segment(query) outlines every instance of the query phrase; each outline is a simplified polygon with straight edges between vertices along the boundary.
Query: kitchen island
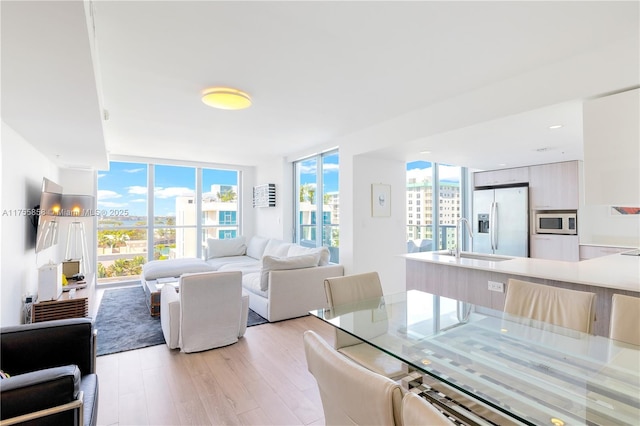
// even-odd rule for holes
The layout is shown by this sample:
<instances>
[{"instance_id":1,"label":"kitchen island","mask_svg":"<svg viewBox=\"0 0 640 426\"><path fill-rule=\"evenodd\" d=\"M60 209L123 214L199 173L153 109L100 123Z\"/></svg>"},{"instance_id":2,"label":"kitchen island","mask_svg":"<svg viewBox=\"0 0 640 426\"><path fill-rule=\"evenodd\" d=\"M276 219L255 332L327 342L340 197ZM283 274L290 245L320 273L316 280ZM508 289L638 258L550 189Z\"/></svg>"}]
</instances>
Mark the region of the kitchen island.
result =
<instances>
[{"instance_id":1,"label":"kitchen island","mask_svg":"<svg viewBox=\"0 0 640 426\"><path fill-rule=\"evenodd\" d=\"M401 255L406 259L407 290L416 289L443 296L464 300L494 309L503 309L508 278L513 278L553 286L596 293L596 321L594 325L594 331L596 335L608 336L611 301L612 295L616 293L640 297L640 256L632 256L619 253L578 262L569 262L517 257L506 258L499 256L484 255L480 258L475 258L470 254L463 253L461 258L440 252L420 252Z\"/></svg>"}]
</instances>

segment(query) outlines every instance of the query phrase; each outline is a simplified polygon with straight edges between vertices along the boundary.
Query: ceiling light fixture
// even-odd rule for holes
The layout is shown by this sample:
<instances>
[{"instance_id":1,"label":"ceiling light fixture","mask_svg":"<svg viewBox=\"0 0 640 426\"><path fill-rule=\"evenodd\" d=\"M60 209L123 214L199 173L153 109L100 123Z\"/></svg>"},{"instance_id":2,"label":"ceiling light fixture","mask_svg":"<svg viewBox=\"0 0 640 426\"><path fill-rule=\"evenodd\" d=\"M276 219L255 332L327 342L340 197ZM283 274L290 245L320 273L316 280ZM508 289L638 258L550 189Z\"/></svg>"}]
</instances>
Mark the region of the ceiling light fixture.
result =
<instances>
[{"instance_id":1,"label":"ceiling light fixture","mask_svg":"<svg viewBox=\"0 0 640 426\"><path fill-rule=\"evenodd\" d=\"M419 154L429 154L432 152L428 150L424 150L419 152L421 153Z\"/></svg>"},{"instance_id":2,"label":"ceiling light fixture","mask_svg":"<svg viewBox=\"0 0 640 426\"><path fill-rule=\"evenodd\" d=\"M236 110L248 108L253 104L249 95L239 90L225 87L213 87L204 90L202 96L202 101L207 105L216 108L230 110Z\"/></svg>"},{"instance_id":3,"label":"ceiling light fixture","mask_svg":"<svg viewBox=\"0 0 640 426\"><path fill-rule=\"evenodd\" d=\"M553 125L549 126L549 129L554 130L554 129L558 129L563 127L563 125L559 124L555 124L557 125Z\"/></svg>"}]
</instances>

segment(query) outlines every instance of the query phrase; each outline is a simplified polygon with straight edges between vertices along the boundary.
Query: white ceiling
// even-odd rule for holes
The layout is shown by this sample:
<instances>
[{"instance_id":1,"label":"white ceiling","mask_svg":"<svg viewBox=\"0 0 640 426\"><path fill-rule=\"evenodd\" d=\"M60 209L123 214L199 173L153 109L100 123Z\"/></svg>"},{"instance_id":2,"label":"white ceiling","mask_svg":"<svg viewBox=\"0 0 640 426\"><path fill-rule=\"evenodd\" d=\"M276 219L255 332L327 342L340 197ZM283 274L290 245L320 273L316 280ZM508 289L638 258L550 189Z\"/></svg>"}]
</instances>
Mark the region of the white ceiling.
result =
<instances>
[{"instance_id":1,"label":"white ceiling","mask_svg":"<svg viewBox=\"0 0 640 426\"><path fill-rule=\"evenodd\" d=\"M424 159L486 169L582 158L582 100L640 85L639 2L429 2L328 2L104 1L91 2L2 2L2 119L61 166L103 168L109 155L138 156L202 162L255 165L276 157L293 157L335 145L369 155L389 156L404 160ZM210 109L200 101L200 92L208 86L232 86L250 93L255 105L241 112ZM563 124L560 130L548 130L552 124ZM103 109L108 111L108 120L102 120Z\"/></svg>"}]
</instances>

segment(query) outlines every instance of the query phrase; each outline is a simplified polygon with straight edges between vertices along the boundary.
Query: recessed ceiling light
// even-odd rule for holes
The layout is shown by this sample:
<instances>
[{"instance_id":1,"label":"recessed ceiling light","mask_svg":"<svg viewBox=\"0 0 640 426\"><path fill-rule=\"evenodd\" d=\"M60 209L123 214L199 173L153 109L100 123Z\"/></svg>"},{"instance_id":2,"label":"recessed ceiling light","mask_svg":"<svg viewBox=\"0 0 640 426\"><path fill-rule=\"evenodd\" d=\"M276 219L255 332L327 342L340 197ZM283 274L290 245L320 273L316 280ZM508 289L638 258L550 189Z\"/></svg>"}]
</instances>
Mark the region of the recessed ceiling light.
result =
<instances>
[{"instance_id":1,"label":"recessed ceiling light","mask_svg":"<svg viewBox=\"0 0 640 426\"><path fill-rule=\"evenodd\" d=\"M549 126L549 129L553 130L554 129L558 129L563 127L563 125L559 124L555 124L557 125L553 125Z\"/></svg>"},{"instance_id":2,"label":"recessed ceiling light","mask_svg":"<svg viewBox=\"0 0 640 426\"><path fill-rule=\"evenodd\" d=\"M224 87L214 87L203 90L202 101L207 105L216 108L230 110L235 110L244 109L250 107L252 104L251 98L248 94L236 89Z\"/></svg>"},{"instance_id":3,"label":"recessed ceiling light","mask_svg":"<svg viewBox=\"0 0 640 426\"><path fill-rule=\"evenodd\" d=\"M507 166L507 163L499 163L498 166Z\"/></svg>"},{"instance_id":4,"label":"recessed ceiling light","mask_svg":"<svg viewBox=\"0 0 640 426\"><path fill-rule=\"evenodd\" d=\"M419 152L421 153L419 154L429 154L432 152L428 150L424 150Z\"/></svg>"}]
</instances>

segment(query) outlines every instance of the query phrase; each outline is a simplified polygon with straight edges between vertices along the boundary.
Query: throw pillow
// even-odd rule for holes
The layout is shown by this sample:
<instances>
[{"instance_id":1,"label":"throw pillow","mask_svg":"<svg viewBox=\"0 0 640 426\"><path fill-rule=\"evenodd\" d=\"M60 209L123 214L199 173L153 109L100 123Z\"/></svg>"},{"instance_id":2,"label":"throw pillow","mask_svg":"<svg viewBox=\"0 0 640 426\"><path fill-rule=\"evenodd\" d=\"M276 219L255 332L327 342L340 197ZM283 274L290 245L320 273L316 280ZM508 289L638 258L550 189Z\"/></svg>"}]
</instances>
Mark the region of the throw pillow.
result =
<instances>
[{"instance_id":1,"label":"throw pillow","mask_svg":"<svg viewBox=\"0 0 640 426\"><path fill-rule=\"evenodd\" d=\"M247 245L246 255L255 259L261 259L263 255L266 245L270 241L266 238L258 236L253 236L249 241Z\"/></svg>"},{"instance_id":2,"label":"throw pillow","mask_svg":"<svg viewBox=\"0 0 640 426\"><path fill-rule=\"evenodd\" d=\"M320 254L318 266L324 266L329 264L330 258L330 252L327 246L311 248L301 246L297 244L292 244L288 252L288 256L297 256L305 254L314 254L318 253Z\"/></svg>"},{"instance_id":3,"label":"throw pillow","mask_svg":"<svg viewBox=\"0 0 640 426\"><path fill-rule=\"evenodd\" d=\"M317 266L319 258L317 254L308 254L304 255L285 258L279 258L271 256L264 256L262 260L262 265L260 287L262 291L267 291L269 283L269 272L273 270L288 270L308 268Z\"/></svg>"},{"instance_id":4,"label":"throw pillow","mask_svg":"<svg viewBox=\"0 0 640 426\"><path fill-rule=\"evenodd\" d=\"M2 370L0 370L0 380L3 379L9 378L11 376L7 373L6 373Z\"/></svg>"},{"instance_id":5,"label":"throw pillow","mask_svg":"<svg viewBox=\"0 0 640 426\"><path fill-rule=\"evenodd\" d=\"M272 256L281 258L286 257L290 247L293 244L287 243L281 240L274 239L270 239L267 244L263 252L263 256Z\"/></svg>"},{"instance_id":6,"label":"throw pillow","mask_svg":"<svg viewBox=\"0 0 640 426\"><path fill-rule=\"evenodd\" d=\"M219 239L207 238L207 259L232 256L240 256L245 255L247 248L245 241L245 237L242 237L226 239Z\"/></svg>"}]
</instances>

